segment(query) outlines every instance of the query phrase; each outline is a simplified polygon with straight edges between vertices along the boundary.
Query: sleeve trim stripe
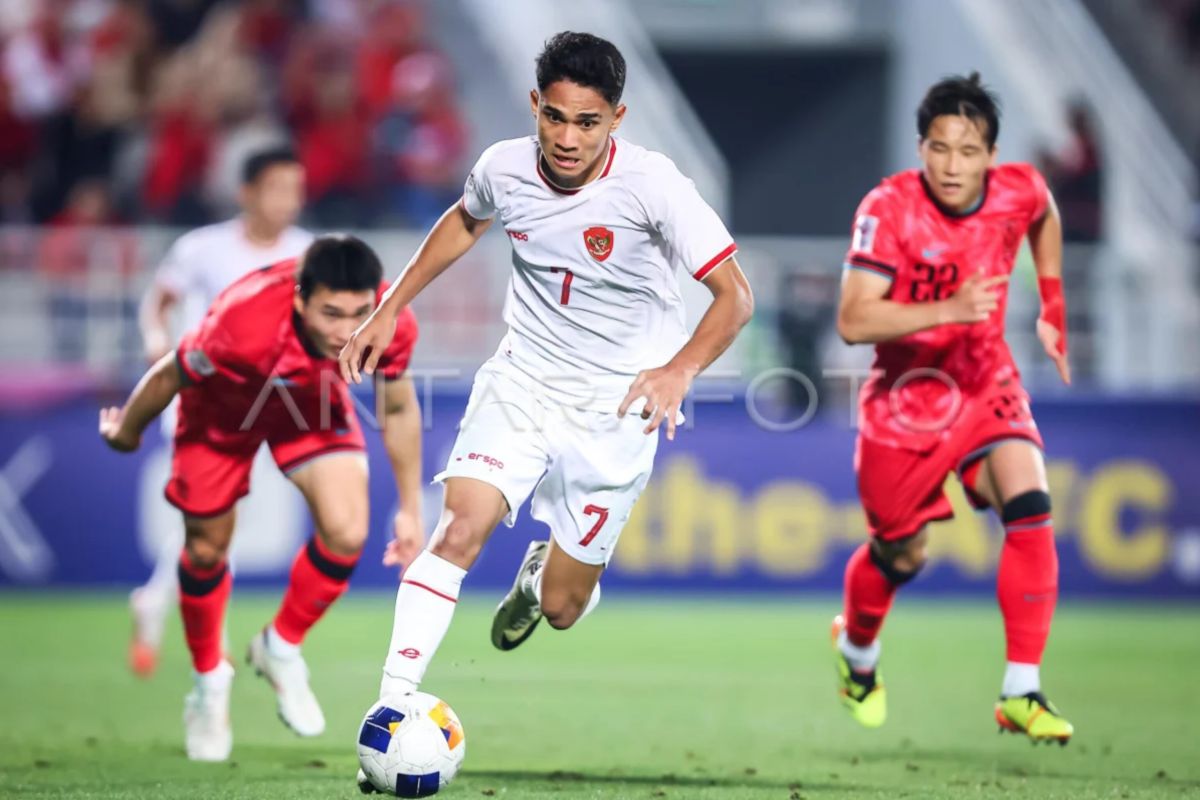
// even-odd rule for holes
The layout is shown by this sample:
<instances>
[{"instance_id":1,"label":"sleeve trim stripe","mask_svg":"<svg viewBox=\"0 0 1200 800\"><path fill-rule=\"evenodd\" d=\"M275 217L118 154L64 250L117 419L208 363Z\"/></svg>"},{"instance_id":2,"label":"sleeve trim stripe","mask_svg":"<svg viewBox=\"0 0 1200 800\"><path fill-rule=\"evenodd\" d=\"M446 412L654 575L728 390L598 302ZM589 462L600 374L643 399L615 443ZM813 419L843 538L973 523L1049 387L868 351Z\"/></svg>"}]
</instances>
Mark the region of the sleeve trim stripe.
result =
<instances>
[{"instance_id":1,"label":"sleeve trim stripe","mask_svg":"<svg viewBox=\"0 0 1200 800\"><path fill-rule=\"evenodd\" d=\"M865 268L883 271L892 276L896 275L897 271L896 267L881 261L876 260L857 254L853 254L848 257L848 263Z\"/></svg>"},{"instance_id":2,"label":"sleeve trim stripe","mask_svg":"<svg viewBox=\"0 0 1200 800\"><path fill-rule=\"evenodd\" d=\"M181 374L183 386L187 387L196 384L200 380L188 368L185 363L182 352L180 348L176 348L175 353L175 359L177 367Z\"/></svg>"},{"instance_id":3,"label":"sleeve trim stripe","mask_svg":"<svg viewBox=\"0 0 1200 800\"><path fill-rule=\"evenodd\" d=\"M730 244L696 271L692 276L697 280L702 280L715 268L738 251L736 242Z\"/></svg>"},{"instance_id":4,"label":"sleeve trim stripe","mask_svg":"<svg viewBox=\"0 0 1200 800\"><path fill-rule=\"evenodd\" d=\"M894 272L889 272L874 266L860 265L848 262L843 265L845 269L851 269L863 271L872 274L887 278L889 280L894 280L895 276Z\"/></svg>"}]
</instances>

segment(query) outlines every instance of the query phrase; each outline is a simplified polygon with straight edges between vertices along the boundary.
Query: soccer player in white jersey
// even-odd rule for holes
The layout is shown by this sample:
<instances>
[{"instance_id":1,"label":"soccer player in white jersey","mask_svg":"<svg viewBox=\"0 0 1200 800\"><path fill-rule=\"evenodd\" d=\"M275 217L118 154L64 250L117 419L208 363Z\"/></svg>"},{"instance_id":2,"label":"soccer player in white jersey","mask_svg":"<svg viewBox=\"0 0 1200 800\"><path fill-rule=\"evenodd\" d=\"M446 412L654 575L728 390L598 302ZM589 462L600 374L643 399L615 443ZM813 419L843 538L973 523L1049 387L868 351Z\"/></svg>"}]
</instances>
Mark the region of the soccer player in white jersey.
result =
<instances>
[{"instance_id":1,"label":"soccer player in white jersey","mask_svg":"<svg viewBox=\"0 0 1200 800\"><path fill-rule=\"evenodd\" d=\"M305 173L295 153L284 146L253 153L242 166L241 213L232 219L197 229L181 236L168 251L141 303L140 324L147 361L153 365L174 348L172 329L181 332L196 327L220 291L251 270L299 256L313 240L312 234L294 225L303 207ZM148 677L156 668L166 614L176 606L178 557L184 540L181 526L164 534L154 570L147 583L132 592L133 635L129 653L129 664L136 674ZM278 477L265 450L260 454L262 478L258 480L259 490L249 502L272 502L278 495L271 487L291 493L284 478ZM167 440L174 434L174 404L161 417ZM176 315L178 324L171 326Z\"/></svg>"},{"instance_id":2,"label":"soccer player in white jersey","mask_svg":"<svg viewBox=\"0 0 1200 800\"><path fill-rule=\"evenodd\" d=\"M752 291L734 258L736 245L718 216L668 158L614 136L627 109L620 102L625 76L624 58L612 44L589 34L564 32L549 40L537 60L537 88L530 96L538 134L500 142L485 150L469 175L462 200L443 215L371 317L356 332L338 358L344 378L355 382L372 373L401 309L474 244L496 219L511 241L513 270L504 313L509 329L494 356L478 372L456 444L442 473L445 507L427 549L408 567L397 595L393 634L380 690L383 698L415 690L449 625L462 580L494 528L503 520L510 524L531 492L533 516L550 527L551 541L531 543L514 586L495 613L492 643L504 651L520 645L543 617L556 629L567 629L594 608L600 595L598 582L637 497L649 479L661 425L673 440L680 406L695 377L725 350L753 313ZM714 300L689 338L676 273L680 266L712 292Z\"/></svg>"}]
</instances>

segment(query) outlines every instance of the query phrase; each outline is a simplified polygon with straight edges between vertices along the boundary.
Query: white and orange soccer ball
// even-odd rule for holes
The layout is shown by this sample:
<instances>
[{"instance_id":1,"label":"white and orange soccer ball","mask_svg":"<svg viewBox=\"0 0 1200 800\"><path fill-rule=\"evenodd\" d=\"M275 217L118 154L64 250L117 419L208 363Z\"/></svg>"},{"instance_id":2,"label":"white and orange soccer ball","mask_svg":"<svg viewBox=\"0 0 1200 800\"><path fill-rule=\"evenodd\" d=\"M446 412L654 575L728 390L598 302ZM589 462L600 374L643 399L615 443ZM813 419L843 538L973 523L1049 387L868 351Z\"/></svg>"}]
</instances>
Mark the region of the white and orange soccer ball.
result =
<instances>
[{"instance_id":1,"label":"white and orange soccer ball","mask_svg":"<svg viewBox=\"0 0 1200 800\"><path fill-rule=\"evenodd\" d=\"M374 788L378 791L406 798L428 797L445 788L462 766L466 748L463 728L457 716L447 703L432 695L419 692L377 703L368 710L360 726L357 750L361 768Z\"/></svg>"}]
</instances>

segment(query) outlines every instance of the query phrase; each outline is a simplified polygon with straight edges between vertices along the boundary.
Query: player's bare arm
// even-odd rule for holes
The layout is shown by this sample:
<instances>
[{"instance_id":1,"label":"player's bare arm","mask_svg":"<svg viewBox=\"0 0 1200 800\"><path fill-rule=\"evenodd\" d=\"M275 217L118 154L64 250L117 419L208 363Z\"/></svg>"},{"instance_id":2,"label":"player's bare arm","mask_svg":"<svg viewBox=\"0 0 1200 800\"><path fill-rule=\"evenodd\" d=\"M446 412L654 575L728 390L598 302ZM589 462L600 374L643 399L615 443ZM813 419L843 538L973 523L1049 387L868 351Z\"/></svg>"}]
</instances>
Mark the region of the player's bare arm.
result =
<instances>
[{"instance_id":1,"label":"player's bare arm","mask_svg":"<svg viewBox=\"0 0 1200 800\"><path fill-rule=\"evenodd\" d=\"M624 416L634 402L643 397L647 402L641 416L650 420L644 432L651 435L665 420L668 440L673 440L676 427L676 415L694 379L730 346L737 334L753 315L754 299L750 284L732 256L707 275L702 282L713 294L713 300L690 339L665 366L639 372L618 410L619 416Z\"/></svg>"},{"instance_id":2,"label":"player's bare arm","mask_svg":"<svg viewBox=\"0 0 1200 800\"><path fill-rule=\"evenodd\" d=\"M182 387L182 376L175 359L175 352L171 351L161 358L142 378L134 389L124 406L100 409L99 433L111 448L120 452L134 452L140 445L141 437L147 425L165 409Z\"/></svg>"},{"instance_id":3,"label":"player's bare arm","mask_svg":"<svg viewBox=\"0 0 1200 800\"><path fill-rule=\"evenodd\" d=\"M940 325L982 322L999 307L999 287L1008 281L1008 276L980 277L977 273L967 277L954 295L940 302L902 304L887 299L892 283L890 279L860 270L846 269L843 275L837 321L838 333L847 344L875 343L895 339Z\"/></svg>"},{"instance_id":4,"label":"player's bare arm","mask_svg":"<svg viewBox=\"0 0 1200 800\"><path fill-rule=\"evenodd\" d=\"M172 290L155 281L146 291L139 308L139 326L143 342L144 355L148 363L155 364L172 349L172 343L169 324L170 312L178 305L179 298Z\"/></svg>"},{"instance_id":5,"label":"player's bare arm","mask_svg":"<svg viewBox=\"0 0 1200 800\"><path fill-rule=\"evenodd\" d=\"M470 216L459 202L445 212L426 237L402 273L388 289L378 307L352 335L338 357L340 373L345 381L361 383L363 374L372 375L379 359L394 335L397 315L430 283L470 249L490 226L492 220L479 220Z\"/></svg>"},{"instance_id":6,"label":"player's bare arm","mask_svg":"<svg viewBox=\"0 0 1200 800\"><path fill-rule=\"evenodd\" d=\"M395 538L388 544L383 560L384 566L406 566L423 550L425 538L422 526L422 458L421 447L422 419L420 405L411 377L405 377L384 383L382 389L382 417L381 434L396 482L400 508L394 521Z\"/></svg>"},{"instance_id":7,"label":"player's bare arm","mask_svg":"<svg viewBox=\"0 0 1200 800\"><path fill-rule=\"evenodd\" d=\"M1071 383L1070 367L1067 358L1067 336L1065 314L1065 304L1062 292L1062 229L1061 218L1054 199L1050 196L1045 214L1029 227L1028 236L1038 278L1039 290L1042 301L1042 310L1037 321L1037 333L1046 353L1054 362L1061 378L1066 385Z\"/></svg>"}]
</instances>

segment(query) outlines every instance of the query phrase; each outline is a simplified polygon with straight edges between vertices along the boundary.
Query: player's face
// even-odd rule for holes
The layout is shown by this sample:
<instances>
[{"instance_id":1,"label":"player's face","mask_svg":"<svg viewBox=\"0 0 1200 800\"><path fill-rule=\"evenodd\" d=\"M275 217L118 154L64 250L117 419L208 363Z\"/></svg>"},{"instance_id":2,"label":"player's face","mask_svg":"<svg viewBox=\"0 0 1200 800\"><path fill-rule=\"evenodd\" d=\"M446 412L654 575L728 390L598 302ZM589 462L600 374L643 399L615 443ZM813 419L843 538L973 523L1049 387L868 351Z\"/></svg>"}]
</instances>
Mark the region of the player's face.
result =
<instances>
[{"instance_id":1,"label":"player's face","mask_svg":"<svg viewBox=\"0 0 1200 800\"><path fill-rule=\"evenodd\" d=\"M306 302L297 291L294 302L295 309L300 316L305 332L314 345L328 358L335 358L348 341L355 329L364 322L374 308L377 296L374 290L353 291L343 290L336 291L322 285L317 285Z\"/></svg>"},{"instance_id":2,"label":"player's face","mask_svg":"<svg viewBox=\"0 0 1200 800\"><path fill-rule=\"evenodd\" d=\"M955 211L970 209L980 197L987 171L994 164L995 148L990 148L985 137L985 124L960 115L943 115L934 118L925 137L919 143L919 154L924 166L924 175L934 195L941 204Z\"/></svg>"},{"instance_id":3,"label":"player's face","mask_svg":"<svg viewBox=\"0 0 1200 800\"><path fill-rule=\"evenodd\" d=\"M609 135L617 130L625 113L625 105L612 106L596 89L581 86L566 79L549 84L544 92L532 91L530 97L544 163L555 183L567 187L579 186L591 179L600 171L607 153Z\"/></svg>"},{"instance_id":4,"label":"player's face","mask_svg":"<svg viewBox=\"0 0 1200 800\"><path fill-rule=\"evenodd\" d=\"M261 173L255 182L243 187L241 199L243 208L247 213L255 216L277 234L296 222L302 209L305 189L305 173L303 167L298 164L279 163L271 166Z\"/></svg>"}]
</instances>

